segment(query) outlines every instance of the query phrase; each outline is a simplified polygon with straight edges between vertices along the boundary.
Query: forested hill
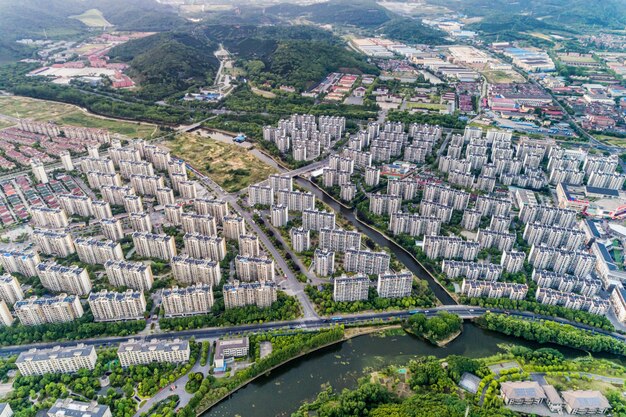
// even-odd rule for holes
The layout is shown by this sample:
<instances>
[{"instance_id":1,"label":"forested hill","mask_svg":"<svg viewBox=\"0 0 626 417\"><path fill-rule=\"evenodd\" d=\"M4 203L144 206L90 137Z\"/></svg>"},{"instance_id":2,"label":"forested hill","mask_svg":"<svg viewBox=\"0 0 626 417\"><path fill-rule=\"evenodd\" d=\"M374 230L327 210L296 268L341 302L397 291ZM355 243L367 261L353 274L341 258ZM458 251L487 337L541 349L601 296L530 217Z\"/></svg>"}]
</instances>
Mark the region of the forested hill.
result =
<instances>
[{"instance_id":1,"label":"forested hill","mask_svg":"<svg viewBox=\"0 0 626 417\"><path fill-rule=\"evenodd\" d=\"M198 86L210 85L219 66L219 62L213 53L217 48L217 44L204 38L200 39L185 33L168 32L154 35L144 38L131 41L112 49L109 54L113 60L129 63L131 68L130 75L140 83L141 87L138 93L142 98L156 100L168 97L174 94L183 92L191 87Z\"/></svg>"},{"instance_id":2,"label":"forested hill","mask_svg":"<svg viewBox=\"0 0 626 417\"><path fill-rule=\"evenodd\" d=\"M230 25L210 25L205 28L206 36L225 45L227 49L238 57L240 64L247 70L248 76L256 83L262 84L268 82L275 87L285 84L303 90L322 80L329 72L342 71L357 73L377 73L377 69L366 61L364 57L347 49L344 41L336 37L330 32L308 26L283 26L261 27Z\"/></svg>"},{"instance_id":3,"label":"forested hill","mask_svg":"<svg viewBox=\"0 0 626 417\"><path fill-rule=\"evenodd\" d=\"M444 6L455 11L471 16L483 16L489 22L496 23L500 21L495 18L507 15L518 18L522 15L530 17L544 23L570 29L578 29L582 26L589 26L599 28L606 28L623 29L626 24L626 2L622 0L529 0L525 1L511 0L427 0L429 3ZM513 22L510 18L504 21Z\"/></svg>"},{"instance_id":4,"label":"forested hill","mask_svg":"<svg viewBox=\"0 0 626 417\"><path fill-rule=\"evenodd\" d=\"M264 9L266 13L287 17L304 17L313 22L324 24L329 24L348 25L367 28L372 28L377 27L389 21L392 17L392 13L372 0L356 0L352 1L338 0L330 0L328 1L305 6L284 3Z\"/></svg>"}]
</instances>

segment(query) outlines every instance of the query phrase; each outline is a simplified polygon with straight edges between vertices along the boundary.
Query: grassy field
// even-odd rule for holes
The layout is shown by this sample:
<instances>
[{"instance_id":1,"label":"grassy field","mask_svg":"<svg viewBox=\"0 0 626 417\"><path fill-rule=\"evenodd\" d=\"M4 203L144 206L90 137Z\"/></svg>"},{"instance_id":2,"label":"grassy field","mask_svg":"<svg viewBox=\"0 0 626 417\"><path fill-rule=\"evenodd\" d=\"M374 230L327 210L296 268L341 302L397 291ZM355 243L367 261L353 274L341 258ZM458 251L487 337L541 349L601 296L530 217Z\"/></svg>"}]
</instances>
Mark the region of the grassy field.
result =
<instances>
[{"instance_id":1,"label":"grassy field","mask_svg":"<svg viewBox=\"0 0 626 417\"><path fill-rule=\"evenodd\" d=\"M107 21L100 10L96 9L90 9L79 15L70 16L71 19L75 19L80 21L84 24L89 27L109 27L113 25Z\"/></svg>"},{"instance_id":2,"label":"grassy field","mask_svg":"<svg viewBox=\"0 0 626 417\"><path fill-rule=\"evenodd\" d=\"M112 120L98 117L87 113L75 106L61 103L22 97L10 96L12 97L0 97L0 113L9 116L23 118L29 118L40 121L54 121L58 123L84 127L99 128L107 129L113 133L117 133L131 137L138 137L148 139L158 136L160 131L152 124Z\"/></svg>"},{"instance_id":3,"label":"grassy field","mask_svg":"<svg viewBox=\"0 0 626 417\"><path fill-rule=\"evenodd\" d=\"M11 126L14 124L4 120L0 120L0 129L3 129Z\"/></svg>"},{"instance_id":4,"label":"grassy field","mask_svg":"<svg viewBox=\"0 0 626 417\"><path fill-rule=\"evenodd\" d=\"M408 102L407 105L408 108L416 108L434 110L442 110L446 109L446 106L442 104L432 103L410 102Z\"/></svg>"},{"instance_id":5,"label":"grassy field","mask_svg":"<svg viewBox=\"0 0 626 417\"><path fill-rule=\"evenodd\" d=\"M188 134L180 135L173 141L168 142L167 146L171 148L172 153L188 161L199 170L207 175L228 192L238 191L250 185L266 179L271 174L277 172L274 168L267 165L240 146L221 142L201 136Z\"/></svg>"},{"instance_id":6,"label":"grassy field","mask_svg":"<svg viewBox=\"0 0 626 417\"><path fill-rule=\"evenodd\" d=\"M606 135L594 135L598 140L605 143L609 145L621 147L626 148L626 138L622 138Z\"/></svg>"},{"instance_id":7,"label":"grassy field","mask_svg":"<svg viewBox=\"0 0 626 417\"><path fill-rule=\"evenodd\" d=\"M550 384L562 390L596 390L605 393L612 390L615 390L617 387L607 382L595 380L588 381L572 376L568 378L564 376L546 376L546 381Z\"/></svg>"},{"instance_id":8,"label":"grassy field","mask_svg":"<svg viewBox=\"0 0 626 417\"><path fill-rule=\"evenodd\" d=\"M496 84L505 84L517 82L519 83L524 82L524 78L520 75L513 71L494 70L492 71L481 71L482 75L486 78L489 83Z\"/></svg>"}]
</instances>

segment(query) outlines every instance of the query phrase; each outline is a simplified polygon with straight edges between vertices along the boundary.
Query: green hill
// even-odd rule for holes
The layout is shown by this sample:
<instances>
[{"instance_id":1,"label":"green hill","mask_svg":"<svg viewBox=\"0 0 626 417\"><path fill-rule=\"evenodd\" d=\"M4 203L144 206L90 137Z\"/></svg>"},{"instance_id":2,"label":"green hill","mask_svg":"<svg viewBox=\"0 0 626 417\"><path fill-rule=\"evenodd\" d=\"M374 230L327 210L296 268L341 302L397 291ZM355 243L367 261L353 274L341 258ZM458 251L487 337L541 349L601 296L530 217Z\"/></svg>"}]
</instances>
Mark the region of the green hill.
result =
<instances>
[{"instance_id":1,"label":"green hill","mask_svg":"<svg viewBox=\"0 0 626 417\"><path fill-rule=\"evenodd\" d=\"M400 18L389 21L378 28L377 32L386 37L403 42L414 44L421 44L440 45L450 43L445 39L446 33L442 31L423 24L417 20L406 18Z\"/></svg>"},{"instance_id":2,"label":"green hill","mask_svg":"<svg viewBox=\"0 0 626 417\"><path fill-rule=\"evenodd\" d=\"M265 9L266 13L280 16L291 17L299 17L303 16L314 22L323 24L346 25L368 28L375 28L387 22L391 19L392 13L375 2L370 0L357 0L353 1L337 0L330 0L328 1L305 6L301 6L292 4L282 4L270 7Z\"/></svg>"},{"instance_id":3,"label":"green hill","mask_svg":"<svg viewBox=\"0 0 626 417\"><path fill-rule=\"evenodd\" d=\"M138 93L140 97L152 100L162 99L186 90L191 87L211 84L219 64L213 53L217 48L216 44L205 39L201 40L188 34L178 33L162 33L131 41L112 49L109 54L113 60L129 63L131 76L140 81L141 87Z\"/></svg>"}]
</instances>

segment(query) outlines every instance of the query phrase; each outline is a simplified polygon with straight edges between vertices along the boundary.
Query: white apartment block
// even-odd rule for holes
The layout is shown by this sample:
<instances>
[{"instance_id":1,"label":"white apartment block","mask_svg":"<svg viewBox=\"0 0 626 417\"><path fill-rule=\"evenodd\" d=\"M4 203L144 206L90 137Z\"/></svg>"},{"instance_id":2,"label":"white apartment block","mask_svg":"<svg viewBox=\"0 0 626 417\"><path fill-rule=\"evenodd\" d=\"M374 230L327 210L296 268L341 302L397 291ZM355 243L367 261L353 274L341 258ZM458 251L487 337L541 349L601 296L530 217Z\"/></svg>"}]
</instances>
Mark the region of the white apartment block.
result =
<instances>
[{"instance_id":1,"label":"white apartment block","mask_svg":"<svg viewBox=\"0 0 626 417\"><path fill-rule=\"evenodd\" d=\"M493 230L497 232L508 232L510 227L511 219L509 216L493 216L490 222L489 229Z\"/></svg>"},{"instance_id":2,"label":"white apartment block","mask_svg":"<svg viewBox=\"0 0 626 417\"><path fill-rule=\"evenodd\" d=\"M374 274L380 274L389 270L390 256L387 252L375 252L367 250L347 249L344 256L344 270L348 272L356 272L369 275Z\"/></svg>"},{"instance_id":3,"label":"white apartment block","mask_svg":"<svg viewBox=\"0 0 626 417\"><path fill-rule=\"evenodd\" d=\"M256 235L240 235L238 240L239 250L239 254L246 257L256 257L260 256L260 249L259 240Z\"/></svg>"},{"instance_id":4,"label":"white apartment block","mask_svg":"<svg viewBox=\"0 0 626 417\"><path fill-rule=\"evenodd\" d=\"M101 220L102 219L109 218L113 217L112 211L109 203L101 200L97 200L92 203L93 212L93 216L97 219Z\"/></svg>"},{"instance_id":5,"label":"white apartment block","mask_svg":"<svg viewBox=\"0 0 626 417\"><path fill-rule=\"evenodd\" d=\"M440 218L432 216L424 216L408 213L397 212L391 214L389 225L389 229L394 235L403 234L407 234L411 236L432 235L438 235L441 227L441 222Z\"/></svg>"},{"instance_id":6,"label":"white apartment block","mask_svg":"<svg viewBox=\"0 0 626 417\"><path fill-rule=\"evenodd\" d=\"M389 272L378 275L377 290L378 295L383 298L401 298L410 296L412 291L413 275L410 271L405 270L398 273L393 273Z\"/></svg>"},{"instance_id":7,"label":"white apartment block","mask_svg":"<svg viewBox=\"0 0 626 417\"><path fill-rule=\"evenodd\" d=\"M134 213L143 212L144 210L143 200L141 196L131 194L124 196L122 200L124 208L127 213Z\"/></svg>"},{"instance_id":8,"label":"white apartment block","mask_svg":"<svg viewBox=\"0 0 626 417\"><path fill-rule=\"evenodd\" d=\"M501 258L501 265L504 269L506 271L510 273L516 273L522 271L524 263L526 256L524 252L512 250L510 251L504 251Z\"/></svg>"},{"instance_id":9,"label":"white apartment block","mask_svg":"<svg viewBox=\"0 0 626 417\"><path fill-rule=\"evenodd\" d=\"M130 213L128 218L132 230L136 232L152 232L152 223L151 218L149 213L145 212L133 212L135 213Z\"/></svg>"},{"instance_id":10,"label":"white apartment block","mask_svg":"<svg viewBox=\"0 0 626 417\"><path fill-rule=\"evenodd\" d=\"M97 354L94 346L87 346L81 343L75 346L70 346L66 347L56 346L50 349L38 349L34 348L24 352L20 353L15 363L22 376L29 376L40 375L55 373L74 373L81 369L85 369L94 370L97 359Z\"/></svg>"},{"instance_id":11,"label":"white apartment block","mask_svg":"<svg viewBox=\"0 0 626 417\"><path fill-rule=\"evenodd\" d=\"M277 299L277 287L275 283L266 281L242 283L236 280L234 283L223 285L223 291L225 308L228 309L246 306L247 305L254 305L260 308L266 308L271 306Z\"/></svg>"},{"instance_id":12,"label":"white apartment block","mask_svg":"<svg viewBox=\"0 0 626 417\"><path fill-rule=\"evenodd\" d=\"M21 324L26 326L46 324L47 323L60 323L73 321L83 316L84 312L79 298L74 295L61 294L51 297L32 297L16 302L14 306L14 311Z\"/></svg>"},{"instance_id":13,"label":"white apartment block","mask_svg":"<svg viewBox=\"0 0 626 417\"><path fill-rule=\"evenodd\" d=\"M197 259L184 255L173 257L170 262L174 278L181 283L190 284L207 284L213 287L218 285L222 278L220 267L219 263L214 261L202 259Z\"/></svg>"},{"instance_id":14,"label":"white apartment block","mask_svg":"<svg viewBox=\"0 0 626 417\"><path fill-rule=\"evenodd\" d=\"M285 190L293 191L293 179L290 175L271 174L268 181L270 187L275 190Z\"/></svg>"},{"instance_id":15,"label":"white apartment block","mask_svg":"<svg viewBox=\"0 0 626 417\"><path fill-rule=\"evenodd\" d=\"M370 187L372 187L377 186L380 182L380 176L381 172L379 168L375 167L367 166L369 167L365 167L365 184Z\"/></svg>"},{"instance_id":16,"label":"white apartment block","mask_svg":"<svg viewBox=\"0 0 626 417\"><path fill-rule=\"evenodd\" d=\"M82 196L71 194L61 194L56 197L61 207L69 216L76 215L84 217L89 217L93 215L92 199L87 196Z\"/></svg>"},{"instance_id":17,"label":"white apartment block","mask_svg":"<svg viewBox=\"0 0 626 417\"><path fill-rule=\"evenodd\" d=\"M389 195L401 197L404 200L412 200L416 196L419 189L419 184L415 179L409 178L401 179L389 180L388 184L387 193Z\"/></svg>"},{"instance_id":18,"label":"white apartment block","mask_svg":"<svg viewBox=\"0 0 626 417\"><path fill-rule=\"evenodd\" d=\"M117 353L122 367L128 367L134 365L148 364L156 362L163 363L185 363L189 361L190 353L190 346L187 340L174 339L170 340L161 340L153 339L149 341L131 339L126 342L122 342L119 347Z\"/></svg>"},{"instance_id":19,"label":"white apartment block","mask_svg":"<svg viewBox=\"0 0 626 417\"><path fill-rule=\"evenodd\" d=\"M1 253L0 259L0 263L6 272L11 273L19 273L27 277L31 277L37 275L37 266L41 261L38 253L33 251L8 250Z\"/></svg>"},{"instance_id":20,"label":"white apartment block","mask_svg":"<svg viewBox=\"0 0 626 417\"><path fill-rule=\"evenodd\" d=\"M213 295L212 286L208 284L196 284L183 288L175 287L162 290L162 303L165 313L165 317L184 316L203 314L209 313L214 303L214 299Z\"/></svg>"},{"instance_id":21,"label":"white apartment block","mask_svg":"<svg viewBox=\"0 0 626 417\"><path fill-rule=\"evenodd\" d=\"M318 245L322 249L330 250L336 252L344 252L350 248L360 248L361 244L361 234L356 231L349 231L342 229L333 229L321 228L319 235L319 241Z\"/></svg>"},{"instance_id":22,"label":"white apartment block","mask_svg":"<svg viewBox=\"0 0 626 417\"><path fill-rule=\"evenodd\" d=\"M111 217L111 218L102 219L99 224L100 224L101 231L105 238L109 239L113 241L117 241L123 239L125 236L122 225L122 223L119 219Z\"/></svg>"},{"instance_id":23,"label":"white apartment block","mask_svg":"<svg viewBox=\"0 0 626 417\"><path fill-rule=\"evenodd\" d=\"M164 207L165 217L166 221L174 225L182 225L182 215L184 214L183 209L181 205L173 204L169 205L169 204Z\"/></svg>"},{"instance_id":24,"label":"white apartment block","mask_svg":"<svg viewBox=\"0 0 626 417\"><path fill-rule=\"evenodd\" d=\"M302 211L306 209L315 209L315 195L309 192L292 191L284 190L277 190L277 204L287 206L289 211Z\"/></svg>"},{"instance_id":25,"label":"white apartment block","mask_svg":"<svg viewBox=\"0 0 626 417\"><path fill-rule=\"evenodd\" d=\"M115 174L116 172L114 164L112 160L107 158L99 158L89 156L91 157L84 157L80 162L81 171L84 173L92 172L110 174Z\"/></svg>"},{"instance_id":26,"label":"white apartment block","mask_svg":"<svg viewBox=\"0 0 626 417\"><path fill-rule=\"evenodd\" d=\"M67 215L63 209L59 208L51 208L41 205L33 205L30 209L31 218L35 226L45 228L65 228L69 225L69 221Z\"/></svg>"},{"instance_id":27,"label":"white apartment block","mask_svg":"<svg viewBox=\"0 0 626 417\"><path fill-rule=\"evenodd\" d=\"M162 176L158 175L141 175L135 174L130 176L131 185L139 195L150 196L156 196L157 189L162 188L165 186L164 180ZM173 187L175 190L177 189Z\"/></svg>"},{"instance_id":28,"label":"white apartment block","mask_svg":"<svg viewBox=\"0 0 626 417\"><path fill-rule=\"evenodd\" d=\"M610 307L610 302L595 296L590 297L567 292L562 292L554 289L538 287L535 296L538 302L542 304L562 306L569 309L586 311L592 314L603 315L607 313Z\"/></svg>"},{"instance_id":29,"label":"white apartment block","mask_svg":"<svg viewBox=\"0 0 626 417\"><path fill-rule=\"evenodd\" d=\"M557 273L564 274L571 274L577 276L585 276L593 271L596 263L596 256L586 252L565 250L541 245L533 245L529 253L528 262L537 269L549 269Z\"/></svg>"},{"instance_id":30,"label":"white apartment block","mask_svg":"<svg viewBox=\"0 0 626 417\"><path fill-rule=\"evenodd\" d=\"M77 295L86 295L91 291L92 285L86 269L75 266L67 267L53 262L43 262L37 265L37 274L43 286L48 289L55 292L65 292Z\"/></svg>"},{"instance_id":31,"label":"white apartment block","mask_svg":"<svg viewBox=\"0 0 626 417\"><path fill-rule=\"evenodd\" d=\"M475 260L480 250L480 246L478 242L470 241L466 241L458 237L446 236L432 236L426 235L424 238L424 242L423 249L426 255L430 259L436 259L440 258L447 259L461 259L466 261Z\"/></svg>"},{"instance_id":32,"label":"white apartment block","mask_svg":"<svg viewBox=\"0 0 626 417\"><path fill-rule=\"evenodd\" d=\"M121 160L128 161L141 161L142 159L141 154L139 149L136 149L130 146L126 146L128 147L112 148L109 149L109 156L116 166L119 166Z\"/></svg>"},{"instance_id":33,"label":"white apartment block","mask_svg":"<svg viewBox=\"0 0 626 417\"><path fill-rule=\"evenodd\" d=\"M616 316L620 322L626 322L626 291L621 286L619 287L616 286L611 293L610 299L610 303L613 310Z\"/></svg>"},{"instance_id":34,"label":"white apartment block","mask_svg":"<svg viewBox=\"0 0 626 417\"><path fill-rule=\"evenodd\" d=\"M199 214L209 214L216 218L216 221L220 224L222 223L222 219L229 214L229 208L227 202L221 200L203 199L194 199L194 210Z\"/></svg>"},{"instance_id":35,"label":"white apartment block","mask_svg":"<svg viewBox=\"0 0 626 417\"><path fill-rule=\"evenodd\" d=\"M464 277L471 280L476 280L497 281L501 276L503 271L503 267L499 265L487 263L483 263L449 260L447 259L442 261L442 272L449 278L453 279L461 277Z\"/></svg>"},{"instance_id":36,"label":"white apartment block","mask_svg":"<svg viewBox=\"0 0 626 417\"><path fill-rule=\"evenodd\" d=\"M342 183L344 184L340 184L340 199L344 201L349 202L353 200L356 196L357 190L356 185L352 183Z\"/></svg>"},{"instance_id":37,"label":"white apartment block","mask_svg":"<svg viewBox=\"0 0 626 417\"><path fill-rule=\"evenodd\" d=\"M492 281L488 281L464 279L461 288L461 294L465 295L470 298L508 298L514 300L522 300L526 297L528 290L528 286L525 284L509 283Z\"/></svg>"},{"instance_id":38,"label":"white apartment block","mask_svg":"<svg viewBox=\"0 0 626 417\"><path fill-rule=\"evenodd\" d=\"M466 230L476 230L479 226L482 218L482 214L479 210L466 209L463 213L462 221L461 222L461 226Z\"/></svg>"},{"instance_id":39,"label":"white apartment block","mask_svg":"<svg viewBox=\"0 0 626 417\"><path fill-rule=\"evenodd\" d=\"M93 264L103 264L110 260L117 261L125 260L120 243L110 240L97 240L94 238L76 238L74 242L79 259L84 263Z\"/></svg>"},{"instance_id":40,"label":"white apartment block","mask_svg":"<svg viewBox=\"0 0 626 417\"><path fill-rule=\"evenodd\" d=\"M129 161L121 160L119 164L119 170L122 177L126 179L130 179L131 175L140 175L153 176L155 172L152 163L145 161Z\"/></svg>"},{"instance_id":41,"label":"white apartment block","mask_svg":"<svg viewBox=\"0 0 626 417\"><path fill-rule=\"evenodd\" d=\"M370 280L364 275L358 275L350 277L345 275L343 275L334 279L333 290L333 300L337 302L349 302L369 299L368 296L370 284Z\"/></svg>"},{"instance_id":42,"label":"white apartment block","mask_svg":"<svg viewBox=\"0 0 626 417\"><path fill-rule=\"evenodd\" d=\"M401 210L402 202L402 198L400 197L377 193L369 195L369 210L373 213L379 215L388 215L392 213L395 213Z\"/></svg>"},{"instance_id":43,"label":"white apartment block","mask_svg":"<svg viewBox=\"0 0 626 417\"><path fill-rule=\"evenodd\" d=\"M134 232L132 235L134 246L136 251L139 256L151 258L156 258L169 261L174 255L175 257L177 253L174 238L165 234L156 234L144 232Z\"/></svg>"},{"instance_id":44,"label":"white apartment block","mask_svg":"<svg viewBox=\"0 0 626 417\"><path fill-rule=\"evenodd\" d=\"M118 206L125 206L124 197L131 195L135 195L135 191L133 187L129 186L104 185L100 189L102 196L103 200L113 205Z\"/></svg>"},{"instance_id":45,"label":"white apartment block","mask_svg":"<svg viewBox=\"0 0 626 417\"><path fill-rule=\"evenodd\" d=\"M244 218L236 215L231 215L223 217L223 232L226 239L235 241L238 240L239 236L246 233L246 226Z\"/></svg>"},{"instance_id":46,"label":"white apartment block","mask_svg":"<svg viewBox=\"0 0 626 417\"><path fill-rule=\"evenodd\" d=\"M310 237L310 231L302 228L291 228L289 233L290 233L291 246L296 253L303 252L309 250L311 246Z\"/></svg>"},{"instance_id":47,"label":"white apartment block","mask_svg":"<svg viewBox=\"0 0 626 417\"><path fill-rule=\"evenodd\" d=\"M14 323L15 319L12 315L7 304L4 300L0 299L0 326L10 326Z\"/></svg>"},{"instance_id":48,"label":"white apartment block","mask_svg":"<svg viewBox=\"0 0 626 417\"><path fill-rule=\"evenodd\" d=\"M70 172L74 170L74 165L72 161L71 154L67 151L61 151L59 154L63 167L64 171Z\"/></svg>"},{"instance_id":49,"label":"white apartment block","mask_svg":"<svg viewBox=\"0 0 626 417\"><path fill-rule=\"evenodd\" d=\"M529 245L537 245L544 244L551 247L561 248L570 250L574 250L579 248L586 243L586 237L584 231L577 228L567 228L542 224L534 223L527 223L524 232L523 236Z\"/></svg>"},{"instance_id":50,"label":"white apartment block","mask_svg":"<svg viewBox=\"0 0 626 417\"><path fill-rule=\"evenodd\" d=\"M185 250L188 255L193 258L208 259L218 262L222 260L226 255L227 250L226 247L226 242L223 237L202 235L197 233L186 233L183 238Z\"/></svg>"},{"instance_id":51,"label":"white apartment block","mask_svg":"<svg viewBox=\"0 0 626 417\"><path fill-rule=\"evenodd\" d=\"M94 317L94 321L98 322L130 320L139 320L143 318L146 310L146 301L142 291L135 291L131 289L121 293L104 290L94 293L89 293L88 302Z\"/></svg>"},{"instance_id":52,"label":"white apartment block","mask_svg":"<svg viewBox=\"0 0 626 417\"><path fill-rule=\"evenodd\" d=\"M524 205L520 211L519 218L524 223L537 223L546 225L570 228L575 227L577 220L577 211L572 209L568 209L556 207L537 205Z\"/></svg>"},{"instance_id":53,"label":"white apartment block","mask_svg":"<svg viewBox=\"0 0 626 417\"><path fill-rule=\"evenodd\" d=\"M150 263L149 265L142 262L118 261L109 260L104 263L104 267L110 284L117 287L126 287L141 291L147 291L151 289L154 281ZM172 261L172 267L174 271L174 265Z\"/></svg>"},{"instance_id":54,"label":"white apartment block","mask_svg":"<svg viewBox=\"0 0 626 417\"><path fill-rule=\"evenodd\" d=\"M323 277L329 276L335 273L335 252L328 250L317 248L314 253L314 258L315 272L318 276Z\"/></svg>"},{"instance_id":55,"label":"white apartment block","mask_svg":"<svg viewBox=\"0 0 626 417\"><path fill-rule=\"evenodd\" d=\"M76 252L75 246L71 234L65 231L58 231L45 229L35 228L32 236L31 234L33 243L37 246L40 252L47 255L54 255L60 257L66 257Z\"/></svg>"},{"instance_id":56,"label":"white apartment block","mask_svg":"<svg viewBox=\"0 0 626 417\"><path fill-rule=\"evenodd\" d=\"M585 296L595 296L603 287L602 281L596 278L589 277L578 277L566 274L558 274L551 271L534 269L532 275L532 279L536 282L538 287L542 287L554 289L564 292L572 292L581 294Z\"/></svg>"},{"instance_id":57,"label":"white apartment block","mask_svg":"<svg viewBox=\"0 0 626 417\"><path fill-rule=\"evenodd\" d=\"M238 255L235 259L235 266L238 279L245 282L256 281L274 281L275 275L274 260L267 258L258 258L244 257Z\"/></svg>"},{"instance_id":58,"label":"white apartment block","mask_svg":"<svg viewBox=\"0 0 626 417\"><path fill-rule=\"evenodd\" d=\"M442 222L449 223L451 219L453 212L453 208L449 206L429 201L422 201L420 205L420 212L421 216L428 217L435 217L441 219Z\"/></svg>"},{"instance_id":59,"label":"white apartment block","mask_svg":"<svg viewBox=\"0 0 626 417\"><path fill-rule=\"evenodd\" d=\"M252 206L257 205L269 205L273 204L274 200L274 188L268 185L257 185L259 184L249 186L248 191L248 203Z\"/></svg>"},{"instance_id":60,"label":"white apartment block","mask_svg":"<svg viewBox=\"0 0 626 417\"><path fill-rule=\"evenodd\" d=\"M430 201L449 206L456 210L462 211L466 209L469 203L470 198L470 194L464 191L454 189L450 187L436 184L427 184L424 188L423 200Z\"/></svg>"},{"instance_id":61,"label":"white apartment block","mask_svg":"<svg viewBox=\"0 0 626 417\"><path fill-rule=\"evenodd\" d=\"M481 212L484 217L493 216L509 216L511 208L511 203L509 200L498 198L480 195L477 199L475 209Z\"/></svg>"},{"instance_id":62,"label":"white apartment block","mask_svg":"<svg viewBox=\"0 0 626 417\"><path fill-rule=\"evenodd\" d=\"M119 174L115 173L105 173L90 171L87 174L88 183L90 188L98 190L101 190L102 187L107 186L122 187L122 180ZM103 196L104 199L104 193Z\"/></svg>"},{"instance_id":63,"label":"white apartment block","mask_svg":"<svg viewBox=\"0 0 626 417\"><path fill-rule=\"evenodd\" d=\"M14 277L8 274L3 274L5 275L0 275L0 299L6 302L7 304L12 305L24 298L24 294L21 288L19 281Z\"/></svg>"},{"instance_id":64,"label":"white apartment block","mask_svg":"<svg viewBox=\"0 0 626 417\"><path fill-rule=\"evenodd\" d=\"M512 248L516 240L516 235L513 233L498 232L488 229L479 229L476 239L480 245L480 249L491 248L496 248L500 251L510 251Z\"/></svg>"},{"instance_id":65,"label":"white apartment block","mask_svg":"<svg viewBox=\"0 0 626 417\"><path fill-rule=\"evenodd\" d=\"M288 207L285 205L271 205L271 222L274 227L283 227L287 224L289 220L288 213Z\"/></svg>"},{"instance_id":66,"label":"white apartment block","mask_svg":"<svg viewBox=\"0 0 626 417\"><path fill-rule=\"evenodd\" d=\"M156 198L159 205L164 205L162 206L168 205L175 204L175 197L172 189L168 187L163 187L158 189L157 188Z\"/></svg>"},{"instance_id":67,"label":"white apartment block","mask_svg":"<svg viewBox=\"0 0 626 417\"><path fill-rule=\"evenodd\" d=\"M606 188L608 189L619 190L623 189L624 183L626 180L626 175L622 174L614 173L608 173L592 172L588 178L587 185L591 187Z\"/></svg>"},{"instance_id":68,"label":"white apartment block","mask_svg":"<svg viewBox=\"0 0 626 417\"><path fill-rule=\"evenodd\" d=\"M302 228L306 230L313 230L318 231L323 228L334 229L336 226L335 213L324 210L323 211L312 209L308 209L302 211Z\"/></svg>"}]
</instances>

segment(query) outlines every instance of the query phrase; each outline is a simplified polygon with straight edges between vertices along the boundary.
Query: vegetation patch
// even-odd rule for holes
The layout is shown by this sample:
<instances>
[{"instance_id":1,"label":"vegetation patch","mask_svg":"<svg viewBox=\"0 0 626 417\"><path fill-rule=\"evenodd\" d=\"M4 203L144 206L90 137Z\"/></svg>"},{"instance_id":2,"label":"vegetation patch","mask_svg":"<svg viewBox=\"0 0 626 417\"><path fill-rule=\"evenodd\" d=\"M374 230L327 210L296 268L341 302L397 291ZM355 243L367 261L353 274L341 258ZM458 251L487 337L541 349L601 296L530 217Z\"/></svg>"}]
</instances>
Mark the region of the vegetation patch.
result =
<instances>
[{"instance_id":1,"label":"vegetation patch","mask_svg":"<svg viewBox=\"0 0 626 417\"><path fill-rule=\"evenodd\" d=\"M407 319L402 325L405 331L409 333L414 334L425 339L431 343L441 347L453 340L462 333L463 320L457 315L442 311L435 316L430 318L423 314L414 314Z\"/></svg>"},{"instance_id":2,"label":"vegetation patch","mask_svg":"<svg viewBox=\"0 0 626 417\"><path fill-rule=\"evenodd\" d=\"M101 11L97 9L90 9L79 15L70 16L70 18L78 20L88 27L98 27L103 28L112 26L112 24L106 20Z\"/></svg>"},{"instance_id":3,"label":"vegetation patch","mask_svg":"<svg viewBox=\"0 0 626 417\"><path fill-rule=\"evenodd\" d=\"M176 139L168 144L173 153L189 162L200 171L207 175L228 192L235 192L266 179L272 174L277 172L275 168L267 165L240 146L221 142L197 135L179 135Z\"/></svg>"}]
</instances>

